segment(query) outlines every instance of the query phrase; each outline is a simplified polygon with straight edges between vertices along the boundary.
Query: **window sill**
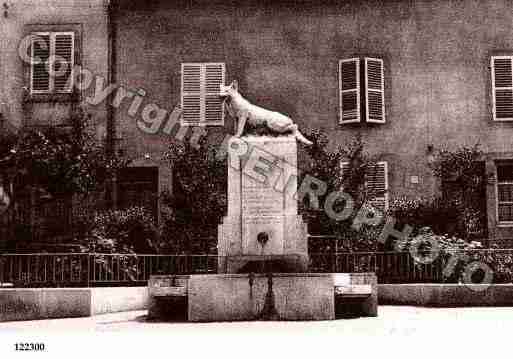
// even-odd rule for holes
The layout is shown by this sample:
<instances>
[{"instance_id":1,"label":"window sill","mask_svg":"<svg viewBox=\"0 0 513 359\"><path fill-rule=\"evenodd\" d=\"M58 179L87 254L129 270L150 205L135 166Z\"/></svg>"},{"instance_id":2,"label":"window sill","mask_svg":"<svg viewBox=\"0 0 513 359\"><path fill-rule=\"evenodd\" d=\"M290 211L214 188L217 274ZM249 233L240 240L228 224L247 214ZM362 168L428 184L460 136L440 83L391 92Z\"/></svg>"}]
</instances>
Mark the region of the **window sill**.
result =
<instances>
[{"instance_id":1,"label":"window sill","mask_svg":"<svg viewBox=\"0 0 513 359\"><path fill-rule=\"evenodd\" d=\"M62 94L28 94L24 100L25 102L32 103L70 103L79 102L79 96L75 93L64 93Z\"/></svg>"},{"instance_id":2,"label":"window sill","mask_svg":"<svg viewBox=\"0 0 513 359\"><path fill-rule=\"evenodd\" d=\"M499 228L513 228L513 222L507 222L503 223L498 223L497 226Z\"/></svg>"},{"instance_id":3,"label":"window sill","mask_svg":"<svg viewBox=\"0 0 513 359\"><path fill-rule=\"evenodd\" d=\"M180 126L183 127L193 127L191 128L198 127L223 127L224 125L225 124L220 122L216 123L211 123L201 122L197 123L185 122L180 122Z\"/></svg>"}]
</instances>

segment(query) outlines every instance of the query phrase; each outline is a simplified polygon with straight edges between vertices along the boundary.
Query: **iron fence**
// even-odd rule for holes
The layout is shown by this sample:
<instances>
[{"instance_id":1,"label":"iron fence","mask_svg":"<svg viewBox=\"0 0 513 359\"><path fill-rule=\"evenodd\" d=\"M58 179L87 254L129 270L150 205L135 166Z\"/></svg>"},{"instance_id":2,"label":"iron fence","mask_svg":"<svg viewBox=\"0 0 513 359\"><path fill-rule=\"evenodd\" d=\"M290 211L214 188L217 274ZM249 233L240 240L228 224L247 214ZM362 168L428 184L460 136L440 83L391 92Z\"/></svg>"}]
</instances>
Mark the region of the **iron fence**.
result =
<instances>
[{"instance_id":1,"label":"iron fence","mask_svg":"<svg viewBox=\"0 0 513 359\"><path fill-rule=\"evenodd\" d=\"M0 286L27 287L49 287L116 286L145 285L152 274L217 274L220 258L216 255L143 255L88 253L42 253L40 254L0 254ZM488 265L493 272L495 282L506 283L513 283L513 249L488 249L447 252L443 252L429 263L423 264L422 258L414 257L408 252L368 252L346 253L310 253L308 272L323 273L376 272L379 283L438 283L458 280L450 275L450 266L454 258L466 258L465 262L479 261Z\"/></svg>"},{"instance_id":2,"label":"iron fence","mask_svg":"<svg viewBox=\"0 0 513 359\"><path fill-rule=\"evenodd\" d=\"M0 286L25 287L61 287L145 285L151 275L160 274L204 274L217 272L217 255L141 255L119 254L83 253L54 253L50 254L0 254Z\"/></svg>"},{"instance_id":3,"label":"iron fence","mask_svg":"<svg viewBox=\"0 0 513 359\"><path fill-rule=\"evenodd\" d=\"M418 252L413 255L408 251L396 252L365 252L343 253L310 253L310 259L309 272L332 272L345 273L372 272L376 273L379 283L432 283L455 282L461 280L460 275L465 268L465 264L476 262L485 264L492 272L495 283L513 283L513 249L475 249L471 250L460 250L442 251L434 257L432 252Z\"/></svg>"}]
</instances>

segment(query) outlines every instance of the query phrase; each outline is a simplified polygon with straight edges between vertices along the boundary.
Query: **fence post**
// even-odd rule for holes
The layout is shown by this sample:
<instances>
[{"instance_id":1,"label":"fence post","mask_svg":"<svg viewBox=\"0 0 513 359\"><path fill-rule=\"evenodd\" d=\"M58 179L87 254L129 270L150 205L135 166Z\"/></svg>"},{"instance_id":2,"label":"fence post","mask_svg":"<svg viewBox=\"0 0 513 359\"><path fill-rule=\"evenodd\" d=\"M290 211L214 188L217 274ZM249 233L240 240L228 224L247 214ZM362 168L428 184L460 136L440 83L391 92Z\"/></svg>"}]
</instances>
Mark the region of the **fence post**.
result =
<instances>
[{"instance_id":1,"label":"fence post","mask_svg":"<svg viewBox=\"0 0 513 359\"><path fill-rule=\"evenodd\" d=\"M90 286L91 268L90 264L91 260L90 259L90 254L92 253L87 253L86 257L87 261L87 278L86 276L87 285L88 289Z\"/></svg>"}]
</instances>

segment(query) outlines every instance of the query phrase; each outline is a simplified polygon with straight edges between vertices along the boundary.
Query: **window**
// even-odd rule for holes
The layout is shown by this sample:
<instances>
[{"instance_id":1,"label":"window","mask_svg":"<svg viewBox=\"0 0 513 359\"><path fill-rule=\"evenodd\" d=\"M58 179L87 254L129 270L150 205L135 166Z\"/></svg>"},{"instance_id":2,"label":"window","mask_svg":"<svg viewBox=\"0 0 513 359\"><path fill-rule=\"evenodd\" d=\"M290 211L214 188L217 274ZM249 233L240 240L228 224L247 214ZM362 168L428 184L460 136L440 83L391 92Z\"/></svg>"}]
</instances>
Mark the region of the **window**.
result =
<instances>
[{"instance_id":1,"label":"window","mask_svg":"<svg viewBox=\"0 0 513 359\"><path fill-rule=\"evenodd\" d=\"M385 213L388 209L389 205L388 196L388 165L386 161L380 161L374 166L367 168L365 175L365 183L369 197L368 202L374 207ZM348 168L350 162L342 162L341 164L342 174L344 175Z\"/></svg>"},{"instance_id":2,"label":"window","mask_svg":"<svg viewBox=\"0 0 513 359\"><path fill-rule=\"evenodd\" d=\"M506 223L513 224L513 161L509 162L497 163L496 167L497 171L496 192L497 190L497 217L499 223Z\"/></svg>"},{"instance_id":3,"label":"window","mask_svg":"<svg viewBox=\"0 0 513 359\"><path fill-rule=\"evenodd\" d=\"M364 57L362 60L358 58L345 59L339 61L340 116L340 124L344 124L362 122L363 118L367 123L385 123L384 86L384 69L383 60L375 58ZM361 72L360 65L363 61L363 73Z\"/></svg>"},{"instance_id":4,"label":"window","mask_svg":"<svg viewBox=\"0 0 513 359\"><path fill-rule=\"evenodd\" d=\"M158 194L159 172L158 167L127 167L119 170L117 184L117 204L119 208L126 209L132 207L143 207L152 214L154 219L158 219Z\"/></svg>"},{"instance_id":5,"label":"window","mask_svg":"<svg viewBox=\"0 0 513 359\"><path fill-rule=\"evenodd\" d=\"M30 68L30 89L32 94L71 93L73 88L72 79L72 72L75 60L75 36L74 32L35 32L32 40L31 53L32 62Z\"/></svg>"},{"instance_id":6,"label":"window","mask_svg":"<svg viewBox=\"0 0 513 359\"><path fill-rule=\"evenodd\" d=\"M340 123L351 123L360 122L360 78L359 59L353 59L341 60L339 64L340 111Z\"/></svg>"},{"instance_id":7,"label":"window","mask_svg":"<svg viewBox=\"0 0 513 359\"><path fill-rule=\"evenodd\" d=\"M491 58L492 78L492 87L493 109L493 119L496 121L513 121L513 75L512 66L513 56L494 56Z\"/></svg>"},{"instance_id":8,"label":"window","mask_svg":"<svg viewBox=\"0 0 513 359\"><path fill-rule=\"evenodd\" d=\"M182 109L182 124L187 125L224 125L224 107L223 100L219 97L220 89L220 85L225 83L225 63L182 63L181 103Z\"/></svg>"}]
</instances>

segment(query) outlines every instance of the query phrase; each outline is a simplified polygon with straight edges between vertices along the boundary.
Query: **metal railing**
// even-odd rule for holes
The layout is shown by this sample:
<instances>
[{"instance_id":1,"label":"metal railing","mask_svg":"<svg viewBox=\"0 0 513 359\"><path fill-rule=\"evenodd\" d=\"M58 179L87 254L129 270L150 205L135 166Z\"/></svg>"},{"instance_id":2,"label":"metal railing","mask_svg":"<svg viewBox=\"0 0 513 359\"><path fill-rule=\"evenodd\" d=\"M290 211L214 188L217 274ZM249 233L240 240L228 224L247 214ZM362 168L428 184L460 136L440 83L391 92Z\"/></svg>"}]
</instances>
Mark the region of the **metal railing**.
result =
<instances>
[{"instance_id":1,"label":"metal railing","mask_svg":"<svg viewBox=\"0 0 513 359\"><path fill-rule=\"evenodd\" d=\"M162 274L213 274L218 272L219 264L224 258L213 255L146 255L83 253L44 253L39 254L0 254L0 286L27 287L49 287L116 286L145 285L151 275ZM424 264L407 252L367 252L345 253L310 253L308 272L325 273L376 272L379 283L438 283L456 280L447 275L447 269L453 256L466 257L465 262L479 261L488 265L494 272L494 282L509 283L513 282L513 249L487 249L447 252L442 252L432 262Z\"/></svg>"},{"instance_id":2,"label":"metal railing","mask_svg":"<svg viewBox=\"0 0 513 359\"><path fill-rule=\"evenodd\" d=\"M513 249L476 249L474 250L458 250L444 251L435 256L430 252L419 252L414 255L407 251L399 252L362 252L329 254L331 253L313 253L309 255L310 259L309 272L355 273L362 272L375 272L379 283L439 283L457 281L465 263L479 262L486 264L493 273L495 282L506 283L513 283ZM431 255L433 260L427 260Z\"/></svg>"},{"instance_id":3,"label":"metal railing","mask_svg":"<svg viewBox=\"0 0 513 359\"><path fill-rule=\"evenodd\" d=\"M204 274L217 272L217 255L141 255L119 254L81 253L53 253L51 254L0 254L0 286L27 287L60 287L140 285L145 285L151 275L158 274Z\"/></svg>"}]
</instances>

